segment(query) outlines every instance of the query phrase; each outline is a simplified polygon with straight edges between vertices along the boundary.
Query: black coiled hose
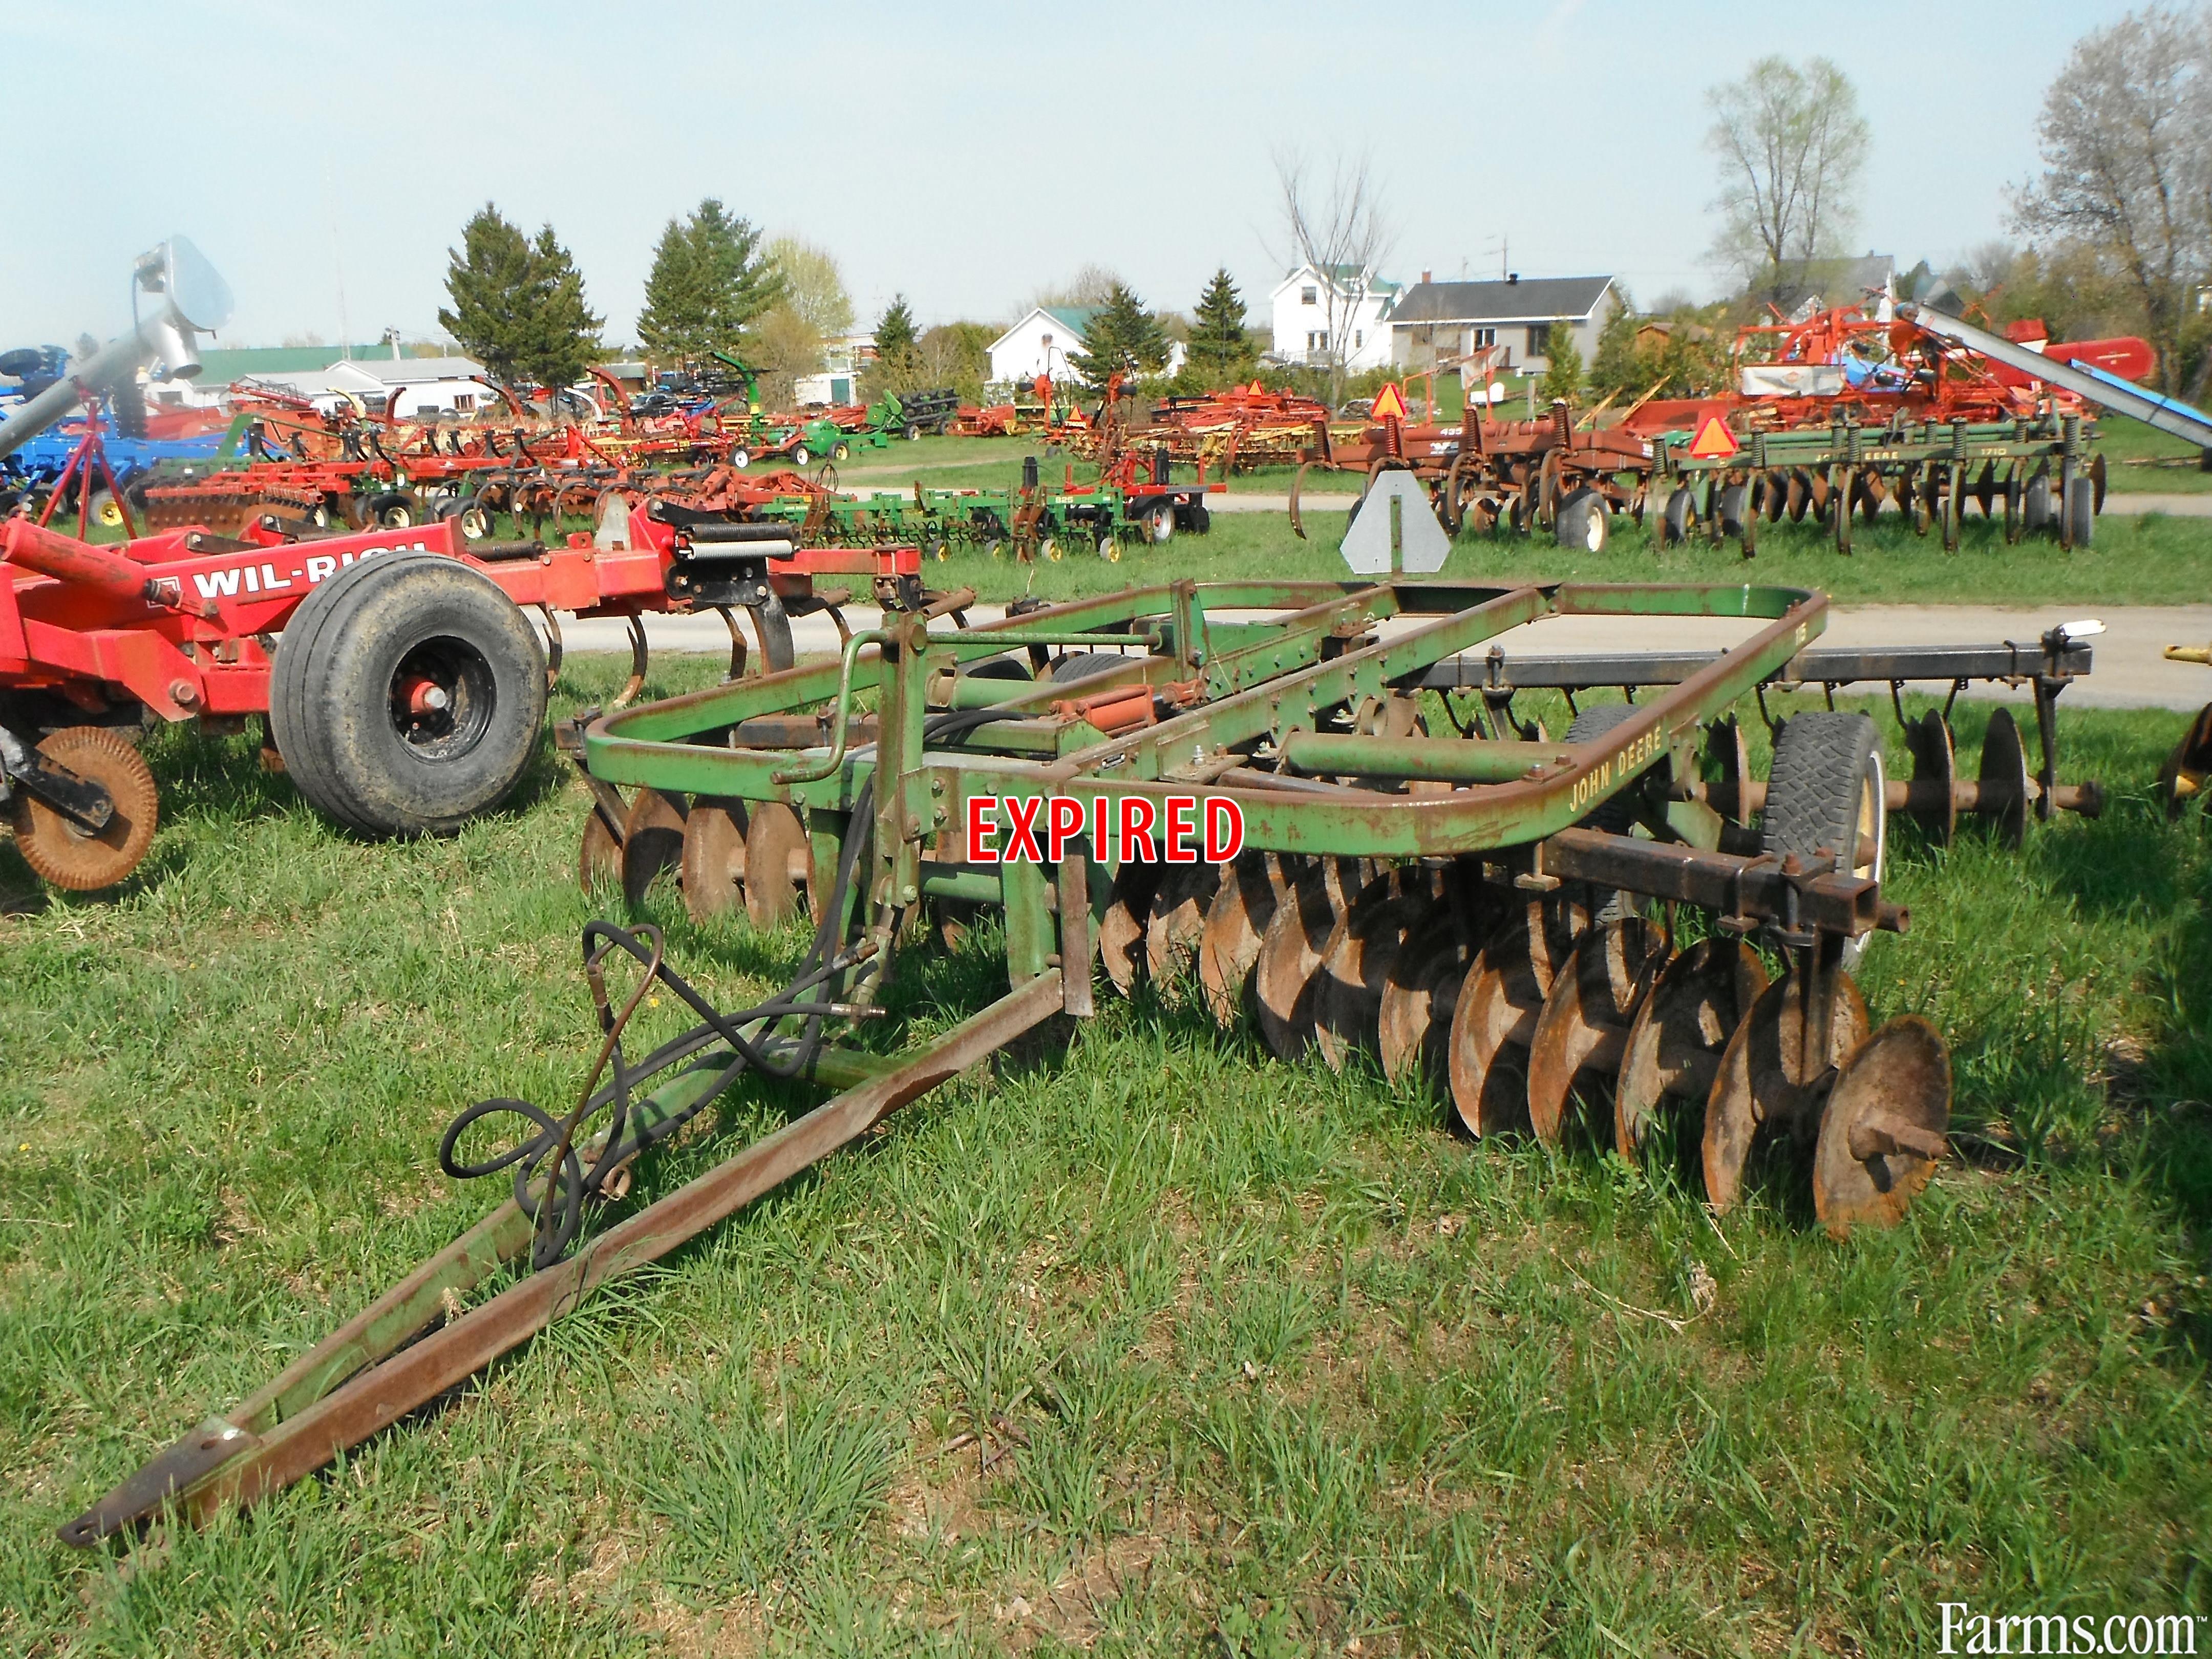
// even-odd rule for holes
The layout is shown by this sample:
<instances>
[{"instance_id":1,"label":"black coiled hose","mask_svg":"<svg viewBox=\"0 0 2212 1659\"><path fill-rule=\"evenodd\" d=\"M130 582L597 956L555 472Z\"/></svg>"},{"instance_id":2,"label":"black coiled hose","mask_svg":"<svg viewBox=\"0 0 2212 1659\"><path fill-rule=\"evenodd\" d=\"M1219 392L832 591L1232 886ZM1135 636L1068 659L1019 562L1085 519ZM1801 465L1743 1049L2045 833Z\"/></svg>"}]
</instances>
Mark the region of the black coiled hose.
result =
<instances>
[{"instance_id":1,"label":"black coiled hose","mask_svg":"<svg viewBox=\"0 0 2212 1659\"><path fill-rule=\"evenodd\" d=\"M584 963L605 1036L573 1109L561 1119L528 1101L502 1097L479 1101L456 1115L441 1137L437 1161L448 1177L471 1180L512 1168L514 1200L534 1224L532 1269L541 1272L565 1257L581 1229L586 1200L607 1196L608 1185L646 1149L678 1131L750 1068L779 1079L799 1075L810 1066L822 1047L827 1018L836 1012L844 975L872 955L872 945L840 951L836 943L875 792L872 773L856 792L831 891L795 977L772 999L742 1011L723 1011L665 963L662 933L650 923L631 929L596 919L582 930ZM638 1085L697 1054L718 1038L730 1048L716 1075L688 1107L650 1118L635 1110L632 1095ZM655 1048L634 1067L624 1060L621 1036L648 989L662 984L700 1016L698 1024ZM491 1158L464 1164L456 1156L461 1136L486 1118L519 1116L535 1132ZM618 1012L605 996L604 963L616 951L628 954L645 969L637 986ZM925 741L942 741L1012 714L984 708L940 715L925 723ZM611 1114L588 1170L576 1147L579 1129L604 1111ZM793 1017L800 1022L798 1030L781 1041L766 1037L779 1022Z\"/></svg>"}]
</instances>

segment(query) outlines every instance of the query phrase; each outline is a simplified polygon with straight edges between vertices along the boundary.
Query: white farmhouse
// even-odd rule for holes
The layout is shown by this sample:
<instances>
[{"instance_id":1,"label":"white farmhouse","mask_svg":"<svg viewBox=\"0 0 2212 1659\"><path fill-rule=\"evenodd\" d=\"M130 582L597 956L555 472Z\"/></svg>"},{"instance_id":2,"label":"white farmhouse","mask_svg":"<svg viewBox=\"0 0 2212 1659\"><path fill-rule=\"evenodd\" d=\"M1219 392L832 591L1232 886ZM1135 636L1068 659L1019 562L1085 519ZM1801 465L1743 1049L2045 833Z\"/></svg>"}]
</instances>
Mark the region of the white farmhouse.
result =
<instances>
[{"instance_id":1,"label":"white farmhouse","mask_svg":"<svg viewBox=\"0 0 2212 1659\"><path fill-rule=\"evenodd\" d=\"M1340 358L1349 370L1358 372L1383 366L1391 361L1389 322L1401 285L1380 277L1372 268L1336 265L1326 276L1312 265L1301 265L1289 272L1271 294L1274 356L1287 362L1323 364Z\"/></svg>"},{"instance_id":2,"label":"white farmhouse","mask_svg":"<svg viewBox=\"0 0 2212 1659\"><path fill-rule=\"evenodd\" d=\"M1085 328L1102 308L1090 306L1035 307L988 347L991 381L1024 385L1045 374L1057 382L1079 379L1069 363L1070 356L1085 351ZM1164 373L1171 374L1181 369L1187 350L1182 342L1173 342Z\"/></svg>"}]
</instances>

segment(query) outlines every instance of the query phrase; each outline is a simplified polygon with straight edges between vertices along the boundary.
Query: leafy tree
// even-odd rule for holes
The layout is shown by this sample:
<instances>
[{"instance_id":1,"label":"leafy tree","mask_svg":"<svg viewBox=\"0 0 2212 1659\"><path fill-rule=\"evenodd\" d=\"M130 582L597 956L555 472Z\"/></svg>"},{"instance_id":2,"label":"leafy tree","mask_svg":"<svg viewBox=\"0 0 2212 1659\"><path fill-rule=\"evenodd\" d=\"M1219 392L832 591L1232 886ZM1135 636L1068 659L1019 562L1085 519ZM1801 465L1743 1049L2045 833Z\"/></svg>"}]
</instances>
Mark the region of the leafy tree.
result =
<instances>
[{"instance_id":1,"label":"leafy tree","mask_svg":"<svg viewBox=\"0 0 2212 1659\"><path fill-rule=\"evenodd\" d=\"M2212 276L2212 34L2203 16L2151 7L2082 38L2045 94L2037 127L2045 173L2017 204L2021 228L2094 252L2124 276L2140 308L2146 337L2158 355L2163 387L2181 390L2185 332L2196 320L2196 297ZM2190 396L2202 396L2212 368L2212 356L2206 356L2188 384Z\"/></svg>"},{"instance_id":2,"label":"leafy tree","mask_svg":"<svg viewBox=\"0 0 2212 1659\"><path fill-rule=\"evenodd\" d=\"M440 324L497 380L529 380L557 390L579 379L597 349L601 319L587 307L580 274L549 223L532 242L489 203L465 225L462 250L450 251L447 287L453 305L439 312Z\"/></svg>"},{"instance_id":3,"label":"leafy tree","mask_svg":"<svg viewBox=\"0 0 2212 1659\"><path fill-rule=\"evenodd\" d=\"M531 352L527 298L532 276L532 252L525 234L489 202L465 224L462 248L450 251L446 286L453 305L438 312L440 324L464 349L498 380L513 381L525 374L523 361Z\"/></svg>"},{"instance_id":4,"label":"leafy tree","mask_svg":"<svg viewBox=\"0 0 2212 1659\"><path fill-rule=\"evenodd\" d=\"M1539 386L1539 396L1546 403L1560 398L1572 404L1580 401L1584 368L1583 357L1571 334L1563 328L1554 330L1547 353L1548 367Z\"/></svg>"},{"instance_id":5,"label":"leafy tree","mask_svg":"<svg viewBox=\"0 0 2212 1659\"><path fill-rule=\"evenodd\" d=\"M786 302L824 339L843 336L851 331L855 313L835 258L825 250L793 237L783 237L768 245L766 258L783 283Z\"/></svg>"},{"instance_id":6,"label":"leafy tree","mask_svg":"<svg viewBox=\"0 0 2212 1659\"><path fill-rule=\"evenodd\" d=\"M1848 77L1826 58L1812 58L1802 68L1771 55L1756 61L1742 80L1712 89L1707 97L1717 118L1706 141L1720 161L1719 193L1714 204L1723 217L1713 254L1740 273L1751 293L1778 304L1788 304L1808 262L1840 248L1855 217L1856 188L1869 134Z\"/></svg>"},{"instance_id":7,"label":"leafy tree","mask_svg":"<svg viewBox=\"0 0 2212 1659\"><path fill-rule=\"evenodd\" d=\"M735 350L747 328L785 296L784 279L759 247L760 232L741 217L729 216L720 201L708 197L686 221L670 220L661 234L646 287L647 302L638 319L641 342L656 357L687 363L697 362L713 349Z\"/></svg>"},{"instance_id":8,"label":"leafy tree","mask_svg":"<svg viewBox=\"0 0 2212 1659\"><path fill-rule=\"evenodd\" d=\"M1089 385L1102 390L1117 372L1126 379L1158 372L1166 366L1171 345L1159 319L1145 310L1139 299L1126 285L1115 281L1103 303L1084 326L1085 350L1068 355L1069 366Z\"/></svg>"},{"instance_id":9,"label":"leafy tree","mask_svg":"<svg viewBox=\"0 0 2212 1659\"><path fill-rule=\"evenodd\" d=\"M968 397L979 397L989 374L988 346L1000 331L985 325L963 320L934 326L925 331L917 343L921 384L928 386L948 386Z\"/></svg>"},{"instance_id":10,"label":"leafy tree","mask_svg":"<svg viewBox=\"0 0 2212 1659\"><path fill-rule=\"evenodd\" d=\"M1226 268L1218 268L1197 302L1188 337L1188 372L1214 385L1244 379L1256 365L1258 355L1245 325L1246 307Z\"/></svg>"}]
</instances>

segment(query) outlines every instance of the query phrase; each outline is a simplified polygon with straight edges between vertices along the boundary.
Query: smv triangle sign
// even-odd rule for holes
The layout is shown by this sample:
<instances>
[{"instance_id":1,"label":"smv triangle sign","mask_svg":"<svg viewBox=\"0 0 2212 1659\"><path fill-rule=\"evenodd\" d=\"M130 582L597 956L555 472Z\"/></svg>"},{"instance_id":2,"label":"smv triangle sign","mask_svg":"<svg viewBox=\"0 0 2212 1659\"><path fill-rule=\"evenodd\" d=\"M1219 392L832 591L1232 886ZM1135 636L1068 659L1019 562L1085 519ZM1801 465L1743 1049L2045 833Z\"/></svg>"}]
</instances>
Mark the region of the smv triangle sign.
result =
<instances>
[{"instance_id":1,"label":"smv triangle sign","mask_svg":"<svg viewBox=\"0 0 2212 1659\"><path fill-rule=\"evenodd\" d=\"M1691 458L1701 459L1723 459L1739 453L1740 444L1718 414L1708 414L1697 430L1687 453Z\"/></svg>"},{"instance_id":2,"label":"smv triangle sign","mask_svg":"<svg viewBox=\"0 0 2212 1659\"><path fill-rule=\"evenodd\" d=\"M1408 410L1401 389L1396 383L1386 383L1372 401L1370 419L1378 422L1389 419L1395 419L1402 422L1407 419Z\"/></svg>"}]
</instances>

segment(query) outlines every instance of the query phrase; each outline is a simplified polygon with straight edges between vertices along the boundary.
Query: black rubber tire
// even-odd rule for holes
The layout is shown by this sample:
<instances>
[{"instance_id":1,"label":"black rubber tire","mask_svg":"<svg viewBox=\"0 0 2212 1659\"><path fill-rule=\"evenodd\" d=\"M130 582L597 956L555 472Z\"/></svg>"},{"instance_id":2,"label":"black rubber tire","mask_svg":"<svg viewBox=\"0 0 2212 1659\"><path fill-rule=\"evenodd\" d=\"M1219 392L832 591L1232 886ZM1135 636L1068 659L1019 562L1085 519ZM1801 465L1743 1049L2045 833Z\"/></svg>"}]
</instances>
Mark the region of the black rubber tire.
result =
<instances>
[{"instance_id":1,"label":"black rubber tire","mask_svg":"<svg viewBox=\"0 0 2212 1659\"><path fill-rule=\"evenodd\" d=\"M1555 540L1559 546L1592 554L1603 553L1609 541L1611 514L1608 502L1599 491L1585 488L1576 491L1561 504L1555 520Z\"/></svg>"},{"instance_id":2,"label":"black rubber tire","mask_svg":"<svg viewBox=\"0 0 2212 1659\"><path fill-rule=\"evenodd\" d=\"M1698 521L1693 495L1686 487L1679 487L1668 495L1662 515L1661 539L1663 545L1675 545L1686 542Z\"/></svg>"},{"instance_id":3,"label":"black rubber tire","mask_svg":"<svg viewBox=\"0 0 2212 1659\"><path fill-rule=\"evenodd\" d=\"M904 428L903 436L909 441L918 441L923 434L921 426L915 422L908 422Z\"/></svg>"},{"instance_id":4,"label":"black rubber tire","mask_svg":"<svg viewBox=\"0 0 2212 1659\"><path fill-rule=\"evenodd\" d=\"M371 526L399 528L411 527L422 522L424 516L422 504L407 491L395 490L380 493L372 497L366 505Z\"/></svg>"},{"instance_id":5,"label":"black rubber tire","mask_svg":"<svg viewBox=\"0 0 2212 1659\"><path fill-rule=\"evenodd\" d=\"M1624 702L1589 707L1578 713L1568 726L1564 740L1570 746L1590 741L1613 729L1639 712L1636 706ZM1581 821L1582 826L1618 834L1626 833L1637 817L1632 789L1601 802Z\"/></svg>"},{"instance_id":6,"label":"black rubber tire","mask_svg":"<svg viewBox=\"0 0 2212 1659\"><path fill-rule=\"evenodd\" d=\"M809 447L802 443L795 447L790 453L790 459L794 466L803 469L808 465L813 458L812 453Z\"/></svg>"},{"instance_id":7,"label":"black rubber tire","mask_svg":"<svg viewBox=\"0 0 2212 1659\"><path fill-rule=\"evenodd\" d=\"M1019 657L1009 654L971 663L961 671L965 678L1008 681L1030 682L1035 677L1027 661Z\"/></svg>"},{"instance_id":8,"label":"black rubber tire","mask_svg":"<svg viewBox=\"0 0 2212 1659\"><path fill-rule=\"evenodd\" d=\"M1066 656L1053 666L1050 678L1054 684L1065 684L1085 678L1124 666L1131 659L1118 653L1084 653Z\"/></svg>"},{"instance_id":9,"label":"black rubber tire","mask_svg":"<svg viewBox=\"0 0 2212 1659\"><path fill-rule=\"evenodd\" d=\"M1192 533L1199 535L1210 533L1211 525L1211 512L1208 507L1201 503L1191 507L1189 516L1189 527Z\"/></svg>"},{"instance_id":10,"label":"black rubber tire","mask_svg":"<svg viewBox=\"0 0 2212 1659\"><path fill-rule=\"evenodd\" d=\"M1810 858L1820 848L1857 848L1862 799L1870 770L1879 776L1880 738L1875 721L1866 714L1813 710L1790 718L1777 738L1760 832L1762 850L1769 854ZM1879 793L1875 817L1878 826L1883 816Z\"/></svg>"},{"instance_id":11,"label":"black rubber tire","mask_svg":"<svg viewBox=\"0 0 2212 1659\"><path fill-rule=\"evenodd\" d=\"M833 445L830 453L830 459L836 462L842 462L849 458L850 449L848 443L841 441Z\"/></svg>"},{"instance_id":12,"label":"black rubber tire","mask_svg":"<svg viewBox=\"0 0 2212 1659\"><path fill-rule=\"evenodd\" d=\"M544 720L547 687L543 647L520 610L482 571L442 555L407 551L368 557L322 582L301 605L280 638L271 679L270 731L289 772L309 803L339 822L373 836L448 832L503 799L516 784L535 750ZM423 649L443 653L463 696L466 730L448 738L412 741L400 731L390 704L394 679L410 656Z\"/></svg>"}]
</instances>

